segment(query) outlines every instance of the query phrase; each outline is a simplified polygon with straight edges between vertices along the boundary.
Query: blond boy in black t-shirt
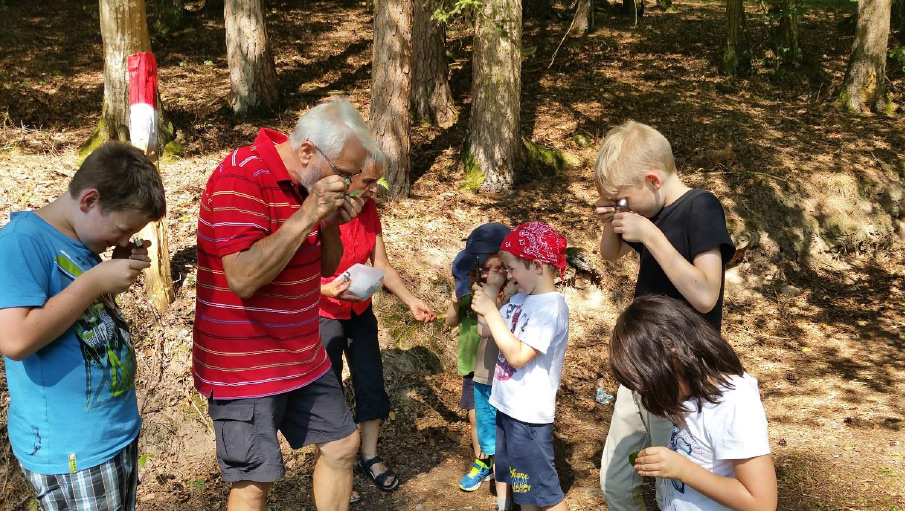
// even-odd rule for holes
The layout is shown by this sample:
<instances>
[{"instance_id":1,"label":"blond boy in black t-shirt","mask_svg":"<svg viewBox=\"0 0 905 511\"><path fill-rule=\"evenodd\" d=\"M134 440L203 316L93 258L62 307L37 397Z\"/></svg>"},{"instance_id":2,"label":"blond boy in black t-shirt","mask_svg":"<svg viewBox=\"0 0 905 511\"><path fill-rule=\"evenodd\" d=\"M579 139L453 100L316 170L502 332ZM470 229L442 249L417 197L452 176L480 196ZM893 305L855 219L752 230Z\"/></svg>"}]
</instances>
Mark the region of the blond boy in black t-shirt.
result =
<instances>
[{"instance_id":1,"label":"blond boy in black t-shirt","mask_svg":"<svg viewBox=\"0 0 905 511\"><path fill-rule=\"evenodd\" d=\"M615 260L633 250L640 254L640 267L634 295L661 294L685 301L701 314L719 331L721 322L725 265L733 255L735 250L727 230L722 206L712 193L686 186L678 176L670 144L661 133L647 125L630 121L609 131L601 146L595 166L595 182L600 198L595 204L596 214L604 222L599 254L606 260ZM641 479L627 460L629 454L651 445L666 445L672 425L668 420L651 415L640 406L640 397L620 385L601 462L601 487L611 511L637 511L645 509L640 492Z\"/></svg>"}]
</instances>

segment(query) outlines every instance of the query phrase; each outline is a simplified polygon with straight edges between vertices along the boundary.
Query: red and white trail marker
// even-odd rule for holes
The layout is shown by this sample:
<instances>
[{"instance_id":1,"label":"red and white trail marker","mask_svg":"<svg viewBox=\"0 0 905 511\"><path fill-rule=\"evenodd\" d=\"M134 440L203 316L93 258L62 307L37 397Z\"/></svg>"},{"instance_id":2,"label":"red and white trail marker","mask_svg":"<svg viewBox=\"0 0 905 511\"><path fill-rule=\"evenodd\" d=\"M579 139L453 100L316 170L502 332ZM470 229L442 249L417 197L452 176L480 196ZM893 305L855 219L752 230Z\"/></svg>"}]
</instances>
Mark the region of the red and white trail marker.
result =
<instances>
[{"instance_id":1,"label":"red and white trail marker","mask_svg":"<svg viewBox=\"0 0 905 511\"><path fill-rule=\"evenodd\" d=\"M133 145L152 155L158 155L158 119L156 107L157 103L157 69L155 55L149 51L130 55L127 61L129 78L130 114L130 138Z\"/></svg>"}]
</instances>

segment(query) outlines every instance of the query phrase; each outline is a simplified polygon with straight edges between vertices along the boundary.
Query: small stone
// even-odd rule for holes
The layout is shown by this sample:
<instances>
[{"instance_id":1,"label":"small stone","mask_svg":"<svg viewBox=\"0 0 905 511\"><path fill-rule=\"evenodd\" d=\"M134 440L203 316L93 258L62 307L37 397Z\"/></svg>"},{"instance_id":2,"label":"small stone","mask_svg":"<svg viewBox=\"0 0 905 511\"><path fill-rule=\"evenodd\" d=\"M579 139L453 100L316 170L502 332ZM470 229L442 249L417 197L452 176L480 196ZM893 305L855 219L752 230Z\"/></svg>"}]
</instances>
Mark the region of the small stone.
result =
<instances>
[{"instance_id":1,"label":"small stone","mask_svg":"<svg viewBox=\"0 0 905 511\"><path fill-rule=\"evenodd\" d=\"M780 291L782 295L787 296L795 296L801 293L801 289L795 286L791 285L787 285L782 287L781 291Z\"/></svg>"}]
</instances>

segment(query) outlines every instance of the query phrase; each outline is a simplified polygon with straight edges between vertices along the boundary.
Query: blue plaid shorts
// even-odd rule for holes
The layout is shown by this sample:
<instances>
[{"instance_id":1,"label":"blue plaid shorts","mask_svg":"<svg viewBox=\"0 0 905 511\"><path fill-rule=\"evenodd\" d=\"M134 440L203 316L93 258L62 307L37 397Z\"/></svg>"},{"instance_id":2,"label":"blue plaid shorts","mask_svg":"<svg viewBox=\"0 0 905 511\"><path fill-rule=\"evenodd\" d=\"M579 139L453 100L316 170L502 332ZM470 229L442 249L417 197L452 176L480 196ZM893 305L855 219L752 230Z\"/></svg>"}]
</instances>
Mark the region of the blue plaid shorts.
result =
<instances>
[{"instance_id":1,"label":"blue plaid shorts","mask_svg":"<svg viewBox=\"0 0 905 511\"><path fill-rule=\"evenodd\" d=\"M100 465L73 473L46 475L33 472L22 468L27 480L36 493L36 497L42 511L134 511L137 485L137 439L117 453L115 457Z\"/></svg>"}]
</instances>

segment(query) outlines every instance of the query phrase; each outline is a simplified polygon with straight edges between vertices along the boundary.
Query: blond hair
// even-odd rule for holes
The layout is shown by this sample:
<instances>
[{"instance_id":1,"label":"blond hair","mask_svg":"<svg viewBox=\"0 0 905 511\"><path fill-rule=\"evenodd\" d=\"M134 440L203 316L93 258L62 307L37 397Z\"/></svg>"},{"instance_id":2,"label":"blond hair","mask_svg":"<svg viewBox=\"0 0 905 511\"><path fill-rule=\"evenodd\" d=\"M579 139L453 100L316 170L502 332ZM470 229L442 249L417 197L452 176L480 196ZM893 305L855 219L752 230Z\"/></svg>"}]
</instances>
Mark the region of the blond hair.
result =
<instances>
[{"instance_id":1,"label":"blond hair","mask_svg":"<svg viewBox=\"0 0 905 511\"><path fill-rule=\"evenodd\" d=\"M675 162L669 141L657 130L647 125L633 121L629 121L613 129L607 133L599 151L594 169L596 186L602 195L609 196L616 195L618 187L635 185L644 179L645 174L654 168L669 174L676 171Z\"/></svg>"}]
</instances>

